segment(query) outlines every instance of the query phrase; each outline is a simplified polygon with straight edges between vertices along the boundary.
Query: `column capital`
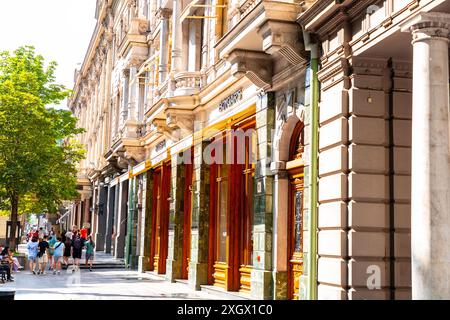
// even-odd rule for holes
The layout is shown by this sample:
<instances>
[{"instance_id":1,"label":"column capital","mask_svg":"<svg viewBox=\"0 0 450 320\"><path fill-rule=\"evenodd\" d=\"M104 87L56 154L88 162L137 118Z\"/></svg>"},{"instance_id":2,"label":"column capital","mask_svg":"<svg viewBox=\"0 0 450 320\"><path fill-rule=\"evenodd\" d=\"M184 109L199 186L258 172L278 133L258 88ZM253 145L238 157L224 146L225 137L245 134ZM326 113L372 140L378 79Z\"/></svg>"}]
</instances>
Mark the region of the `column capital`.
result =
<instances>
[{"instance_id":1,"label":"column capital","mask_svg":"<svg viewBox=\"0 0 450 320\"><path fill-rule=\"evenodd\" d=\"M169 19L171 17L172 13L172 9L168 8L159 8L156 14L157 18L160 19Z\"/></svg>"},{"instance_id":2,"label":"column capital","mask_svg":"<svg viewBox=\"0 0 450 320\"><path fill-rule=\"evenodd\" d=\"M420 13L404 23L402 27L402 32L411 32L413 37L413 43L419 41L426 40L432 38L438 39L440 38L448 41L450 38L450 14L446 13L436 12L423 12L425 13Z\"/></svg>"}]
</instances>

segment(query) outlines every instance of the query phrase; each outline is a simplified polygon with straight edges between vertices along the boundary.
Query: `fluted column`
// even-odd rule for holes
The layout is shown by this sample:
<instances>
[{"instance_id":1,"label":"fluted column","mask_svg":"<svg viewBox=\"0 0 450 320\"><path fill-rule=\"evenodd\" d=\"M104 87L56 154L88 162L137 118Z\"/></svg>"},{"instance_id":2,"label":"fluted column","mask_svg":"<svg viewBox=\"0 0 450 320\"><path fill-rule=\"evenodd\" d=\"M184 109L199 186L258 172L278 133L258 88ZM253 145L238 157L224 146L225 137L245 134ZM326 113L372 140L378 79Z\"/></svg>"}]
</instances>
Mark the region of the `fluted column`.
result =
<instances>
[{"instance_id":1,"label":"fluted column","mask_svg":"<svg viewBox=\"0 0 450 320\"><path fill-rule=\"evenodd\" d=\"M413 100L412 133L412 193L411 204L412 218L411 222L412 230L412 299L450 299L450 194L449 105L449 72L448 51L450 27L450 15L442 13L421 13L410 22L410 27L413 37Z\"/></svg>"},{"instance_id":2,"label":"fluted column","mask_svg":"<svg viewBox=\"0 0 450 320\"><path fill-rule=\"evenodd\" d=\"M129 79L132 81L129 81L129 94L128 115L127 120L131 120L136 121L136 113L139 94L138 95L139 85L139 79L136 78L137 71L137 67L133 64L130 68L129 75Z\"/></svg>"},{"instance_id":3,"label":"fluted column","mask_svg":"<svg viewBox=\"0 0 450 320\"><path fill-rule=\"evenodd\" d=\"M169 54L168 51L169 45L168 41L169 37L169 20L172 9L162 8L158 11L158 15L161 20L160 43L160 54L159 77L159 83L162 84L167 78L169 68L168 61Z\"/></svg>"},{"instance_id":4,"label":"fluted column","mask_svg":"<svg viewBox=\"0 0 450 320\"><path fill-rule=\"evenodd\" d=\"M181 71L182 65L182 25L180 21L181 9L181 4L179 0L173 0L172 29L173 27L172 38L172 71L177 72Z\"/></svg>"},{"instance_id":5,"label":"fluted column","mask_svg":"<svg viewBox=\"0 0 450 320\"><path fill-rule=\"evenodd\" d=\"M128 116L128 111L129 91L129 70L127 69L123 71L123 86L122 95L121 116L120 123L119 127L123 127L122 126L125 122Z\"/></svg>"}]
</instances>

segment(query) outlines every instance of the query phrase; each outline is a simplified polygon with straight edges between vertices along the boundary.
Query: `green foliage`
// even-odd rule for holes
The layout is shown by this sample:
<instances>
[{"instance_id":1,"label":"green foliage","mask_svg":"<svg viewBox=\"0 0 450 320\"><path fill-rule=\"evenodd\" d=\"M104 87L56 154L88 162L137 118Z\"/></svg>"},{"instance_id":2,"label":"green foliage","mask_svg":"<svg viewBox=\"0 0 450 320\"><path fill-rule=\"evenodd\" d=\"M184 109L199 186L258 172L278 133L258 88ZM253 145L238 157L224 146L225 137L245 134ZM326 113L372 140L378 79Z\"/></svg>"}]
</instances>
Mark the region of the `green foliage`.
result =
<instances>
[{"instance_id":1,"label":"green foliage","mask_svg":"<svg viewBox=\"0 0 450 320\"><path fill-rule=\"evenodd\" d=\"M84 156L82 149L74 140L75 135L84 131L76 127L76 120L69 111L46 108L48 104L57 104L69 95L70 91L63 86L54 83L56 63L51 61L46 67L43 57L36 54L33 47L26 46L15 50L12 54L8 52L0 52L0 210L10 210L15 198L19 200L18 207L19 214L24 213L42 212L45 208L50 212L55 212L62 200L69 200L77 197L76 184L76 165Z\"/></svg>"}]
</instances>

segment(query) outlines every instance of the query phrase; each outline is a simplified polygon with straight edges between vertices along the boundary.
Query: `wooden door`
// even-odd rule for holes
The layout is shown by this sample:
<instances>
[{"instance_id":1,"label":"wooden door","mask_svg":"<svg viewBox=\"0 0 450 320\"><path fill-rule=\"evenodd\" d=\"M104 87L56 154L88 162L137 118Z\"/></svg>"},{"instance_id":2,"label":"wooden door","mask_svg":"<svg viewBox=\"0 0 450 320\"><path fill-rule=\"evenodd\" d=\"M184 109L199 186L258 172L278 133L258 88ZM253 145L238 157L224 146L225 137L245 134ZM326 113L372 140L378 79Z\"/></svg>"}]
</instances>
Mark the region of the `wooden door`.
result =
<instances>
[{"instance_id":1,"label":"wooden door","mask_svg":"<svg viewBox=\"0 0 450 320\"><path fill-rule=\"evenodd\" d=\"M245 137L244 145L238 144L236 139L233 143L235 157L231 164L212 164L210 174L210 259L209 263L210 283L230 291L250 292L250 276L252 268L253 252L252 232L253 226L253 197L254 165L250 160L251 142ZM238 154L245 151L245 160L243 164L238 161ZM238 152L238 147L243 148Z\"/></svg>"},{"instance_id":2,"label":"wooden door","mask_svg":"<svg viewBox=\"0 0 450 320\"><path fill-rule=\"evenodd\" d=\"M301 170L294 171L290 177L289 204L289 208L288 227L289 225L288 236L289 241L288 246L289 253L288 272L289 299L299 300L300 277L303 271L303 236L302 232L303 226L303 193L304 189L303 180L303 171L301 167Z\"/></svg>"},{"instance_id":3,"label":"wooden door","mask_svg":"<svg viewBox=\"0 0 450 320\"><path fill-rule=\"evenodd\" d=\"M151 259L150 264L150 270L157 271L158 266L159 254L158 247L159 249L159 239L160 239L158 230L159 220L158 218L160 209L159 206L161 195L161 169L160 167L153 171L153 188L152 192L153 196L152 207L152 228L151 226L152 234L150 248L150 255Z\"/></svg>"},{"instance_id":4,"label":"wooden door","mask_svg":"<svg viewBox=\"0 0 450 320\"><path fill-rule=\"evenodd\" d=\"M290 144L290 160L287 165L289 168L289 194L288 227L288 299L299 299L300 285L300 277L303 272L303 209L304 187L304 169L302 160L304 140L303 129L303 123L299 122L293 132Z\"/></svg>"},{"instance_id":5,"label":"wooden door","mask_svg":"<svg viewBox=\"0 0 450 320\"><path fill-rule=\"evenodd\" d=\"M183 210L184 214L183 229L183 248L182 267L182 271L181 273L182 279L188 279L189 267L190 256L191 246L191 222L192 216L191 212L192 206L192 185L193 165L192 160L190 164L185 164L185 172L184 195L184 206Z\"/></svg>"},{"instance_id":6,"label":"wooden door","mask_svg":"<svg viewBox=\"0 0 450 320\"><path fill-rule=\"evenodd\" d=\"M159 274L164 274L166 271L166 261L168 253L168 236L169 214L170 181L170 161L161 165L154 173L154 189L153 187L154 200L152 225L154 233L153 246L153 269Z\"/></svg>"}]
</instances>

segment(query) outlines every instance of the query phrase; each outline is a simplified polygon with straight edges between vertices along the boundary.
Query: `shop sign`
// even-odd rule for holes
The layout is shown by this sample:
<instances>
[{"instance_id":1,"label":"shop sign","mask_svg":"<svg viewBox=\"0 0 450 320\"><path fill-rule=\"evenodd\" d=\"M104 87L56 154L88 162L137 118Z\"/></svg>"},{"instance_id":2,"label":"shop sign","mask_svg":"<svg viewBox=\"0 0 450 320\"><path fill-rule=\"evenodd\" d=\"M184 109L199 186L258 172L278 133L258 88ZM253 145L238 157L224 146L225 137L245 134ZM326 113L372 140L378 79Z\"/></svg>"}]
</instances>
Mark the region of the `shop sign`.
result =
<instances>
[{"instance_id":1,"label":"shop sign","mask_svg":"<svg viewBox=\"0 0 450 320\"><path fill-rule=\"evenodd\" d=\"M157 144L156 143L155 150L157 152L158 152L162 150L166 147L166 140L164 140L162 141Z\"/></svg>"},{"instance_id":2,"label":"shop sign","mask_svg":"<svg viewBox=\"0 0 450 320\"><path fill-rule=\"evenodd\" d=\"M238 90L220 102L219 107L219 111L222 112L226 110L234 105L242 99L242 89L238 89Z\"/></svg>"}]
</instances>

